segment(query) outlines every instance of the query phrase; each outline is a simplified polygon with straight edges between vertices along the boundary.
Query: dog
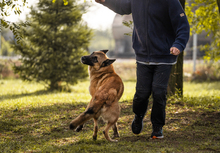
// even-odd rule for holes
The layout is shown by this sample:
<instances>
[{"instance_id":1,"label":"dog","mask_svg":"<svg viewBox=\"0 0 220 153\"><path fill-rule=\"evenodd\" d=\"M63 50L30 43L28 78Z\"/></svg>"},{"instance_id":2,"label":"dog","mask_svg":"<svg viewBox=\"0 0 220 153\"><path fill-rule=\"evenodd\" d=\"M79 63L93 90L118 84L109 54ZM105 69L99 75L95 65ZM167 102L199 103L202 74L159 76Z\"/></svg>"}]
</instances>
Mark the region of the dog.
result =
<instances>
[{"instance_id":1,"label":"dog","mask_svg":"<svg viewBox=\"0 0 220 153\"><path fill-rule=\"evenodd\" d=\"M96 51L89 55L81 57L81 63L88 65L89 69L90 84L89 89L90 94L92 97L85 111L86 112L81 113L78 117L71 121L70 127L73 131L75 128L77 132L81 131L85 122L93 118L94 122L94 128L93 139L95 140L97 139L98 125L97 119L101 116L107 123L107 124L103 132L104 136L105 136L106 140L113 142L117 141L109 137L109 130L112 126L113 132L113 137L119 137L117 125L117 121L119 117L120 113L120 108L118 102L122 95L124 90L124 86L121 79L115 72L112 64L117 59L109 59L106 54L109 50L99 50L101 51Z\"/></svg>"}]
</instances>

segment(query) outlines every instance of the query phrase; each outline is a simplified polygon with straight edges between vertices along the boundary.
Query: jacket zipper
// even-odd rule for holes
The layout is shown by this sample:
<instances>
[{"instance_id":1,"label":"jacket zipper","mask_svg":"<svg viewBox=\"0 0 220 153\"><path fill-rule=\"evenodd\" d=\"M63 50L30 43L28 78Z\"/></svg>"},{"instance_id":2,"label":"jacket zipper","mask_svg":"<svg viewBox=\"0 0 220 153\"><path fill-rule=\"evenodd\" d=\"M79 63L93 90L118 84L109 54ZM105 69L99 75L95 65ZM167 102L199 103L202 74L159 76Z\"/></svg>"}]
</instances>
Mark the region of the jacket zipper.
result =
<instances>
[{"instance_id":1,"label":"jacket zipper","mask_svg":"<svg viewBox=\"0 0 220 153\"><path fill-rule=\"evenodd\" d=\"M147 19L145 20L146 30L146 47L148 56L147 61L148 62L150 62L150 54L149 45L148 41L149 43L148 38L148 24L149 14L148 16L149 2L151 0L145 0L147 1L146 6L147 4L146 9L147 7L145 14Z\"/></svg>"}]
</instances>

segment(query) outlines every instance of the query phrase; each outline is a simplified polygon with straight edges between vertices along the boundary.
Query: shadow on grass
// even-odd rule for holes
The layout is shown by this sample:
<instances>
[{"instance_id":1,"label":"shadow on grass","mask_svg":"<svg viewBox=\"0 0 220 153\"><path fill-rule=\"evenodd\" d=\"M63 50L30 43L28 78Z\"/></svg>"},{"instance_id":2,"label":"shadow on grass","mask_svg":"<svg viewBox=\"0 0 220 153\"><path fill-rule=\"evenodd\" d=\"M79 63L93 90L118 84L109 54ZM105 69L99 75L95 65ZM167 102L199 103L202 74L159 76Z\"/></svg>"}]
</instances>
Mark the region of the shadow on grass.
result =
<instances>
[{"instance_id":1,"label":"shadow on grass","mask_svg":"<svg viewBox=\"0 0 220 153\"><path fill-rule=\"evenodd\" d=\"M120 127L119 132L122 133L118 143L108 143L103 136L100 140L94 141L92 140L93 120L88 121L84 129L79 133L69 130L69 123L82 112L83 112L87 105L87 103L78 103L68 104L64 103L62 104L58 104L47 106L32 108L27 108L21 109L15 112L5 112L1 114L0 121L0 136L3 141L0 145L1 148L9 148L16 151L16 149L26 151L25 148L33 148L34 144L40 148L44 146L43 150L51 149L51 145L46 145L50 140L54 151L68 151L72 149L77 152L77 146L79 152L83 150L88 150L92 152L102 151L112 146L115 147L115 151L120 152L129 152L136 151L143 149L147 146L149 150L153 150L156 147L161 148L165 147L169 150L174 151L182 150L182 152L188 152L197 150L219 152L220 150L220 130L219 132L220 125L219 120L220 116L220 112L212 112L202 109L198 112L186 109L179 113L172 111L168 108L166 125L164 127L164 131L165 139L153 141L149 140L151 132L150 126L146 126L146 124L151 124L149 120L145 120L145 126L142 133L139 135L133 135L128 129L133 118L129 118L129 121L124 121L121 127L122 122L118 122ZM121 113L120 118L121 118L133 115L131 102L121 102ZM99 127L105 126L105 123L101 120L99 120ZM178 104L174 109L178 110L184 106ZM133 143L137 143L140 145L135 147L134 148ZM108 152L114 152L113 147Z\"/></svg>"}]
</instances>

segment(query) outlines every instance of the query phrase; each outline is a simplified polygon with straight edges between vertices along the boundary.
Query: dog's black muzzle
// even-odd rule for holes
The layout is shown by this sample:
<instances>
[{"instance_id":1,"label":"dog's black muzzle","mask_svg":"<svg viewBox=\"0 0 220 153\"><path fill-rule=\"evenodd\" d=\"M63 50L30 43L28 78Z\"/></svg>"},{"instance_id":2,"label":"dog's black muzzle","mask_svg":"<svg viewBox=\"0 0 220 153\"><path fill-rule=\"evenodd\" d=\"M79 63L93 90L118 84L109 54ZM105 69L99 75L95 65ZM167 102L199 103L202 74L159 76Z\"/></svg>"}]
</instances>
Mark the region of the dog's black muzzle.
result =
<instances>
[{"instance_id":1,"label":"dog's black muzzle","mask_svg":"<svg viewBox=\"0 0 220 153\"><path fill-rule=\"evenodd\" d=\"M91 60L90 57L91 56L84 56L82 57L81 58L81 62L84 64L92 66L94 65Z\"/></svg>"},{"instance_id":2,"label":"dog's black muzzle","mask_svg":"<svg viewBox=\"0 0 220 153\"><path fill-rule=\"evenodd\" d=\"M82 58L81 56L81 61L84 65L86 61L86 57L84 56Z\"/></svg>"}]
</instances>

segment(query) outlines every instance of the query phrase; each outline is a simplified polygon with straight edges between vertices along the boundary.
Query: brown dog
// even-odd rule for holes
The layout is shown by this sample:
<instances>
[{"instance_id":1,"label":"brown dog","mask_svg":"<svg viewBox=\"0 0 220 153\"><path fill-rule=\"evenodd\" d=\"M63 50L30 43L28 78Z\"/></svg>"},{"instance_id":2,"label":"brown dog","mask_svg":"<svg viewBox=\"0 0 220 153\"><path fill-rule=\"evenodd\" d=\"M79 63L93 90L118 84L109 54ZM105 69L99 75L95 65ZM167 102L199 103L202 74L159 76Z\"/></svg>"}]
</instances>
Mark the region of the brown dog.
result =
<instances>
[{"instance_id":1,"label":"brown dog","mask_svg":"<svg viewBox=\"0 0 220 153\"><path fill-rule=\"evenodd\" d=\"M81 63L89 65L90 85L89 90L92 98L85 111L72 121L70 125L70 129L74 129L77 127L76 132L82 130L84 123L93 117L94 123L94 128L93 139L96 140L97 138L98 127L97 120L101 115L107 122L107 126L103 132L105 137L109 141L117 141L111 139L108 134L110 128L113 127L114 137L119 137L119 135L116 123L119 117L120 111L119 104L118 102L122 95L124 90L124 86L121 79L115 72L112 64L116 59L110 59L106 56L107 50L103 50L99 51L95 51L90 55L81 57Z\"/></svg>"}]
</instances>

